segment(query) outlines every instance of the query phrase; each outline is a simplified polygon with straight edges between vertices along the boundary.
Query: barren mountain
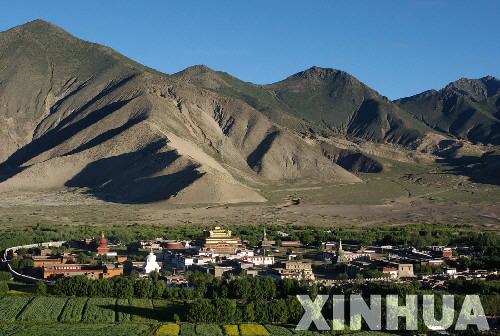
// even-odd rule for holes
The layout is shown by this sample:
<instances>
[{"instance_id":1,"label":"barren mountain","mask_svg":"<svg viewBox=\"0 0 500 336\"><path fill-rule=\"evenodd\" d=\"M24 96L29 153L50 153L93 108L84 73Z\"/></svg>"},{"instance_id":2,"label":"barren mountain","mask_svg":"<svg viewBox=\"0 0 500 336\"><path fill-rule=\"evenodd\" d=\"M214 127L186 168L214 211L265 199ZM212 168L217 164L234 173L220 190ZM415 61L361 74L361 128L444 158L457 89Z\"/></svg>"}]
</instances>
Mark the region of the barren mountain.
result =
<instances>
[{"instance_id":1,"label":"barren mountain","mask_svg":"<svg viewBox=\"0 0 500 336\"><path fill-rule=\"evenodd\" d=\"M38 20L0 33L0 130L3 144L0 150L0 190L38 190L67 187L83 188L97 197L108 201L130 203L166 201L181 203L256 202L265 200L255 187L270 180L311 177L357 183L358 178L325 157L318 144L279 124L243 100L199 87L178 78L165 75L144 67L122 56L108 48L77 39L51 24Z\"/></svg>"},{"instance_id":2,"label":"barren mountain","mask_svg":"<svg viewBox=\"0 0 500 336\"><path fill-rule=\"evenodd\" d=\"M258 85L241 81L223 72L217 72L203 66L194 66L174 75L175 77L221 94L232 96L242 100L267 116L275 122L303 133L318 133L325 136L338 135L378 142L386 142L409 146L413 145L427 133L431 131L428 127L414 118L395 104L347 73L333 69L314 67L289 77L282 81L268 85Z\"/></svg>"},{"instance_id":3,"label":"barren mountain","mask_svg":"<svg viewBox=\"0 0 500 336\"><path fill-rule=\"evenodd\" d=\"M500 81L494 77L488 76L478 79L467 79L463 78L449 84L444 88L438 91L434 90L427 91L411 97L401 99L396 102L405 109L434 129L453 136L475 142L498 145L500 144Z\"/></svg>"},{"instance_id":4,"label":"barren mountain","mask_svg":"<svg viewBox=\"0 0 500 336\"><path fill-rule=\"evenodd\" d=\"M0 191L23 191L74 188L106 201L121 203L167 202L188 204L205 203L264 202L260 189L276 181L308 179L342 183L361 182L356 172L377 173L384 170L384 160L413 161L420 151L426 155L458 149L455 139L433 133L432 129L400 107L404 102L394 103L346 73L338 70L313 67L274 84L260 85L244 82L226 73L214 71L204 66L193 66L173 75L166 75L143 66L106 47L80 40L51 24L37 20L0 33L0 185ZM486 99L489 105L498 95L491 84L486 84L486 93L477 88L476 100ZM491 118L499 117L496 109ZM435 127L420 115L422 120Z\"/></svg>"}]
</instances>

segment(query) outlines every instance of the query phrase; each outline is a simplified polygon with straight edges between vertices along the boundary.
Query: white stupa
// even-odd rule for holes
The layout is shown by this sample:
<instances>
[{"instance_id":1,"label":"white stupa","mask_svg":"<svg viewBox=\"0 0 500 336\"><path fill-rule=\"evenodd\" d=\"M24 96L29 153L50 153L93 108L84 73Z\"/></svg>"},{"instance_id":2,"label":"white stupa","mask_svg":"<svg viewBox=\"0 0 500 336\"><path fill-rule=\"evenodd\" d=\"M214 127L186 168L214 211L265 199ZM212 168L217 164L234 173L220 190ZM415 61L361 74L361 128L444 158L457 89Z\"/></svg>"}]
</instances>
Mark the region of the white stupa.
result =
<instances>
[{"instance_id":1,"label":"white stupa","mask_svg":"<svg viewBox=\"0 0 500 336\"><path fill-rule=\"evenodd\" d=\"M144 273L147 274L148 274L155 271L158 272L159 272L161 268L159 264L158 264L156 260L156 256L151 250L148 256L147 255L146 261L143 268L144 268Z\"/></svg>"}]
</instances>

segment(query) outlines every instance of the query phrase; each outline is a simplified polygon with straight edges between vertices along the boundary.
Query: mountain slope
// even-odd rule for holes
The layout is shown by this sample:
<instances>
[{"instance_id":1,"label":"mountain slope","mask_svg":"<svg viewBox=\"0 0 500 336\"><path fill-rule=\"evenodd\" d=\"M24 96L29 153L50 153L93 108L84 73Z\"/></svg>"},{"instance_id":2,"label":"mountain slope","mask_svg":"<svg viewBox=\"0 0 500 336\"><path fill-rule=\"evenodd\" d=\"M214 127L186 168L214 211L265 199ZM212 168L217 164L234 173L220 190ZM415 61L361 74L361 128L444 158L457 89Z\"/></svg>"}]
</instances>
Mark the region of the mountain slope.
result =
<instances>
[{"instance_id":1,"label":"mountain slope","mask_svg":"<svg viewBox=\"0 0 500 336\"><path fill-rule=\"evenodd\" d=\"M345 182L358 182L358 178L325 157L318 143L283 126L239 97L209 90L182 79L161 74L140 65L105 47L77 39L51 24L38 20L0 33L0 132L6 145L0 148L0 190L43 190L67 187L78 188L106 201L125 203L138 203L166 201L176 203L197 203L258 202L265 200L256 187L271 180L312 177Z\"/></svg>"},{"instance_id":2,"label":"mountain slope","mask_svg":"<svg viewBox=\"0 0 500 336\"><path fill-rule=\"evenodd\" d=\"M429 129L400 109L390 101L345 72L332 69L314 67L296 74L280 82L266 86L275 93L276 97L290 108L296 116L309 120L334 132L350 136L378 142L390 142L408 146L424 136Z\"/></svg>"},{"instance_id":3,"label":"mountain slope","mask_svg":"<svg viewBox=\"0 0 500 336\"><path fill-rule=\"evenodd\" d=\"M478 79L461 79L451 83L439 91L432 90L413 96L397 100L397 104L434 129L456 137L474 142L496 145L500 144L500 81L494 77L488 76Z\"/></svg>"},{"instance_id":4,"label":"mountain slope","mask_svg":"<svg viewBox=\"0 0 500 336\"><path fill-rule=\"evenodd\" d=\"M269 85L257 85L241 81L223 72L218 72L202 66L194 66L172 76L219 93L232 96L242 100L278 123L302 133L314 132L327 136L335 134L372 141L396 143L406 146L412 146L427 133L430 129L393 103L348 74L338 70L314 67L294 75L280 82Z\"/></svg>"}]
</instances>

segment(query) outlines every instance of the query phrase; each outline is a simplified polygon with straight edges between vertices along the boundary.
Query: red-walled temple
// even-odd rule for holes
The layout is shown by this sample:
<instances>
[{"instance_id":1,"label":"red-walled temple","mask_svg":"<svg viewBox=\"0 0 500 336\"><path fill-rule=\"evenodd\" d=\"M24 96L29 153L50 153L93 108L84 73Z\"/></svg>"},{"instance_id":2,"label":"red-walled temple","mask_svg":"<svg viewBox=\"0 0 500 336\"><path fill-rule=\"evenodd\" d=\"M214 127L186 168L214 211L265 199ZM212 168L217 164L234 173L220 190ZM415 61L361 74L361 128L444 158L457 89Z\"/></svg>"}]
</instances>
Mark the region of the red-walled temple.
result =
<instances>
[{"instance_id":1,"label":"red-walled temple","mask_svg":"<svg viewBox=\"0 0 500 336\"><path fill-rule=\"evenodd\" d=\"M108 240L105 238L104 233L103 231L101 234L101 235L97 249L97 254L100 255L106 255L109 251L110 253L110 249L108 246Z\"/></svg>"}]
</instances>

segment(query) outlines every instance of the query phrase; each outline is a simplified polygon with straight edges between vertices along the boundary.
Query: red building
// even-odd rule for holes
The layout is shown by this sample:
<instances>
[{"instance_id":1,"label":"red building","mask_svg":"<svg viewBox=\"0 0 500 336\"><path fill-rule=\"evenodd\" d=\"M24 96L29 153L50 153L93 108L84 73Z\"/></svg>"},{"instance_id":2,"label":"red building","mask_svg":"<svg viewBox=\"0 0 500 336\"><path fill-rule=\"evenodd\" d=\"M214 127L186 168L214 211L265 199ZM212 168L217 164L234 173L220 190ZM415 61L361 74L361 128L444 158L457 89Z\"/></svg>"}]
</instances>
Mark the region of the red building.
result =
<instances>
[{"instance_id":1,"label":"red building","mask_svg":"<svg viewBox=\"0 0 500 336\"><path fill-rule=\"evenodd\" d=\"M100 255L105 255L110 252L110 248L108 246L108 240L105 238L104 233L103 231L101 234L101 235L97 249L97 254Z\"/></svg>"}]
</instances>

